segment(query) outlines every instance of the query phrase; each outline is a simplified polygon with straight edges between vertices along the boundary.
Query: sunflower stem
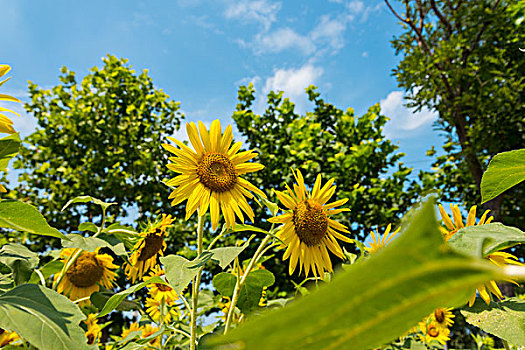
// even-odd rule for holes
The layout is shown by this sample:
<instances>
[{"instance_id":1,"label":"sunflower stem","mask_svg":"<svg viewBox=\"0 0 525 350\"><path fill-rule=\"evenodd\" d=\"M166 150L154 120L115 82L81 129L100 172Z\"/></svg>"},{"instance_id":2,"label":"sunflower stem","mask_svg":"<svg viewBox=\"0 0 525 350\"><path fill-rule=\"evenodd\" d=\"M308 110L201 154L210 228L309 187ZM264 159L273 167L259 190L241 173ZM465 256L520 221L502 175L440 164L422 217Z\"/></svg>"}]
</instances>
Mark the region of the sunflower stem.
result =
<instances>
[{"instance_id":1,"label":"sunflower stem","mask_svg":"<svg viewBox=\"0 0 525 350\"><path fill-rule=\"evenodd\" d=\"M201 278L202 268L200 268L194 280L192 291L192 299L191 320L191 331L190 346L190 350L196 350L196 338L198 306L198 299L199 287ZM198 218L197 237L197 256L201 255L203 251L203 233L204 219L204 215L200 216L199 214Z\"/></svg>"},{"instance_id":2,"label":"sunflower stem","mask_svg":"<svg viewBox=\"0 0 525 350\"><path fill-rule=\"evenodd\" d=\"M250 272L262 255L266 250L263 250L268 242L272 238L268 234L263 240L256 251L246 269L241 279L238 276L234 291L231 302L225 326L224 334L228 334L227 333L231 324L233 315L240 291L244 284L247 277Z\"/></svg>"}]
</instances>

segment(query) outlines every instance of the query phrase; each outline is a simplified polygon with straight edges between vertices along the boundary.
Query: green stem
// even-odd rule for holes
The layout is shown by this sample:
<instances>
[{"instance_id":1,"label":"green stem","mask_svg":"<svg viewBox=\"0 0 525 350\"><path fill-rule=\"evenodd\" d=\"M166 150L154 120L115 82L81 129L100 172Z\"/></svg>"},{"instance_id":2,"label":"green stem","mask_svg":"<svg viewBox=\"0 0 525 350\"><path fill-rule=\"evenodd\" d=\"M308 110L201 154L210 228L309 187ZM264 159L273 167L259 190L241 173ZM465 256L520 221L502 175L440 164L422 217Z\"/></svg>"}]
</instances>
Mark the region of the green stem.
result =
<instances>
[{"instance_id":1,"label":"green stem","mask_svg":"<svg viewBox=\"0 0 525 350\"><path fill-rule=\"evenodd\" d=\"M198 272L193 282L192 295L192 300L191 321L191 331L190 346L190 350L196 350L196 338L198 306L198 296L201 277L202 267ZM203 233L204 219L204 215L198 217L197 240L197 256L201 255L203 251Z\"/></svg>"},{"instance_id":2,"label":"green stem","mask_svg":"<svg viewBox=\"0 0 525 350\"><path fill-rule=\"evenodd\" d=\"M225 326L224 334L227 334L232 321L232 318L239 295L240 291L243 286L248 275L259 259L262 255L263 250L268 242L271 238L268 234L263 240L254 254L241 279L237 278L237 280L231 302Z\"/></svg>"},{"instance_id":3,"label":"green stem","mask_svg":"<svg viewBox=\"0 0 525 350\"><path fill-rule=\"evenodd\" d=\"M501 339L505 349L508 350L510 350L511 349L507 341L503 339Z\"/></svg>"},{"instance_id":4,"label":"green stem","mask_svg":"<svg viewBox=\"0 0 525 350\"><path fill-rule=\"evenodd\" d=\"M56 290L58 286L65 276L66 273L69 269L75 262L80 255L81 255L82 251L81 249L77 248L64 265L58 278L54 284L52 290ZM101 234L103 230L105 224L106 210L103 206L102 208L102 219L100 227L98 227L98 231L93 236L94 238Z\"/></svg>"}]
</instances>

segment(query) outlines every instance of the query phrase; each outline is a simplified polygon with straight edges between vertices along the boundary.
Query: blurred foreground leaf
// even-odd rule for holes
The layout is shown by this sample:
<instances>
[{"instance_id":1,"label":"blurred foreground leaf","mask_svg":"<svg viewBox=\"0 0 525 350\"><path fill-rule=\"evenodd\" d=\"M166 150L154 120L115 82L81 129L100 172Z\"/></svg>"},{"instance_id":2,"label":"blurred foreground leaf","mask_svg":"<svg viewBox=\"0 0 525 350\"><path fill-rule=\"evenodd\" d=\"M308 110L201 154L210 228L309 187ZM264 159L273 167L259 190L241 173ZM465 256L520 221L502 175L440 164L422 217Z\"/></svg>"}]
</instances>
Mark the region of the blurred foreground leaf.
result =
<instances>
[{"instance_id":1,"label":"blurred foreground leaf","mask_svg":"<svg viewBox=\"0 0 525 350\"><path fill-rule=\"evenodd\" d=\"M204 348L252 349L273 349L277 348L296 349L364 349L378 347L397 338L437 307L459 306L465 303L478 284L493 279L504 278L503 272L497 267L482 260L465 257L444 248L443 240L435 218L435 212L432 201L428 201L413 214L401 234L386 247L366 260L337 275L333 282L279 310L272 311L231 331L227 336L212 338L204 344Z\"/></svg>"},{"instance_id":2,"label":"blurred foreground leaf","mask_svg":"<svg viewBox=\"0 0 525 350\"><path fill-rule=\"evenodd\" d=\"M14 331L27 341L40 350L94 349L94 346L87 346L84 330L78 325L85 317L78 307L66 297L50 289L34 284L23 284L0 296L0 328Z\"/></svg>"}]
</instances>

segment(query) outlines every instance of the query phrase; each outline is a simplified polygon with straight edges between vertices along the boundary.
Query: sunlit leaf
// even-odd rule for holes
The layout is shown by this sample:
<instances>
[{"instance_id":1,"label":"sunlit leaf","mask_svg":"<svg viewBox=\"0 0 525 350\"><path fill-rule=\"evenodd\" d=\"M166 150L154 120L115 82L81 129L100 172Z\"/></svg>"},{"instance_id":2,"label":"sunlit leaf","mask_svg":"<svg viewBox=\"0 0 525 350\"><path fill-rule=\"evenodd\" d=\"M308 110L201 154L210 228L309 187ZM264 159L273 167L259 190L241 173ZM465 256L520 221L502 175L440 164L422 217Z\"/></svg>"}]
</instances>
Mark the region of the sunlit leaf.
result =
<instances>
[{"instance_id":1,"label":"sunlit leaf","mask_svg":"<svg viewBox=\"0 0 525 350\"><path fill-rule=\"evenodd\" d=\"M72 204L81 203L87 203L91 202L97 205L99 205L103 208L108 208L109 206L117 204L117 203L110 202L112 203L107 203L99 199L89 196L85 195L87 196L78 196L70 200L65 204L61 210L62 211L63 211Z\"/></svg>"},{"instance_id":2,"label":"sunlit leaf","mask_svg":"<svg viewBox=\"0 0 525 350\"><path fill-rule=\"evenodd\" d=\"M240 254L247 248L251 240L251 239L245 243L241 246L225 247L221 247L213 249L210 252L214 255L212 255L211 259L218 262L219 266L224 269Z\"/></svg>"},{"instance_id":3,"label":"sunlit leaf","mask_svg":"<svg viewBox=\"0 0 525 350\"><path fill-rule=\"evenodd\" d=\"M78 307L66 297L48 288L35 284L23 284L0 296L0 328L14 331L38 349L45 350L95 349L95 346L87 346L84 330L78 325L85 317Z\"/></svg>"},{"instance_id":4,"label":"sunlit leaf","mask_svg":"<svg viewBox=\"0 0 525 350\"><path fill-rule=\"evenodd\" d=\"M0 169L4 169L7 168L9 160L16 156L18 153L21 142L19 137L19 133L15 133L1 139L0 140Z\"/></svg>"},{"instance_id":5,"label":"sunlit leaf","mask_svg":"<svg viewBox=\"0 0 525 350\"><path fill-rule=\"evenodd\" d=\"M100 238L96 237L84 237L80 235L76 234L67 235L68 240L62 240L62 244L64 248L78 248L84 250L88 252L94 252L96 249L104 247L108 248L113 251L116 255L128 257L126 250L122 242L113 242L116 244L112 244Z\"/></svg>"},{"instance_id":6,"label":"sunlit leaf","mask_svg":"<svg viewBox=\"0 0 525 350\"><path fill-rule=\"evenodd\" d=\"M487 170L483 175L481 183L482 203L489 201L514 186L525 180L525 149L521 149L497 154L490 162Z\"/></svg>"},{"instance_id":7,"label":"sunlit leaf","mask_svg":"<svg viewBox=\"0 0 525 350\"><path fill-rule=\"evenodd\" d=\"M56 237L56 238L67 239L66 236L61 233L56 229L48 225L47 222L37 209L29 204L14 200L2 200L0 203L0 227L3 227L23 232L27 232L32 234Z\"/></svg>"},{"instance_id":8,"label":"sunlit leaf","mask_svg":"<svg viewBox=\"0 0 525 350\"><path fill-rule=\"evenodd\" d=\"M160 260L164 267L165 267L167 280L176 293L181 294L191 281L197 274L200 268L206 264L212 257L212 253L208 252L205 252L195 259L190 261L178 255L169 255L165 257L161 257Z\"/></svg>"}]
</instances>

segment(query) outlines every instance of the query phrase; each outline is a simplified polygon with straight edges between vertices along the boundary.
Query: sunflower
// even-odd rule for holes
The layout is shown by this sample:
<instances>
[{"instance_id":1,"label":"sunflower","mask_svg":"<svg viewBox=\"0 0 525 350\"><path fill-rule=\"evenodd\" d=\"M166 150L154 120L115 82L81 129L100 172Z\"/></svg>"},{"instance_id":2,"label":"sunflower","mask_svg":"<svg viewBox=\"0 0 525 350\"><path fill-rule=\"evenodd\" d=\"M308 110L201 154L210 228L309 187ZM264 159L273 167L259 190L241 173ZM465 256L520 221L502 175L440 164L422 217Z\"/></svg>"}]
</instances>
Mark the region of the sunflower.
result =
<instances>
[{"instance_id":1,"label":"sunflower","mask_svg":"<svg viewBox=\"0 0 525 350\"><path fill-rule=\"evenodd\" d=\"M86 336L88 345L92 345L96 343L97 339L99 339L102 331L102 329L99 324L98 326L98 321L96 317L96 314L89 314L87 318L84 322L86 323L87 329L85 334Z\"/></svg>"},{"instance_id":2,"label":"sunflower","mask_svg":"<svg viewBox=\"0 0 525 350\"><path fill-rule=\"evenodd\" d=\"M289 209L288 213L269 219L269 222L284 224L277 233L278 238L282 240L287 248L283 257L284 261L290 257L289 274L293 274L299 260L300 273L304 267L305 275L308 276L310 268L315 277L323 275L325 271L332 272L332 266L328 250L340 258L345 259L342 249L336 239L348 242L353 242L338 231L348 233L347 227L328 217L349 209L335 209L335 207L345 204L348 199L342 199L332 203L325 204L334 194L337 186L333 186L334 179L330 179L325 185L321 187L321 175L318 175L311 192L307 191L302 174L299 170L292 170L297 183L293 185L294 190L285 184L288 194L276 190L275 192L280 202Z\"/></svg>"},{"instance_id":3,"label":"sunflower","mask_svg":"<svg viewBox=\"0 0 525 350\"><path fill-rule=\"evenodd\" d=\"M133 332L138 331L142 332L142 327L136 322L134 322L130 324L129 328L123 328L121 335L121 339L125 339L129 334Z\"/></svg>"},{"instance_id":4,"label":"sunflower","mask_svg":"<svg viewBox=\"0 0 525 350\"><path fill-rule=\"evenodd\" d=\"M0 113L0 133L7 133L11 134L16 132L12 126L13 124L12 120ZM14 97L4 94L0 94L0 101L21 102L20 100ZM9 65L0 64L0 78L9 72L11 68ZM0 112L7 112L15 114L19 116L19 114L7 108L0 107ZM0 82L0 86L1 86L11 78L7 78Z\"/></svg>"},{"instance_id":5,"label":"sunflower","mask_svg":"<svg viewBox=\"0 0 525 350\"><path fill-rule=\"evenodd\" d=\"M0 329L0 347L3 347L7 345L20 339L20 337L14 332L5 330L1 328Z\"/></svg>"},{"instance_id":6,"label":"sunflower","mask_svg":"<svg viewBox=\"0 0 525 350\"><path fill-rule=\"evenodd\" d=\"M443 328L451 327L454 322L452 319L456 316L452 313L452 308L438 308L434 310L434 312L430 315L430 319L439 326Z\"/></svg>"},{"instance_id":7,"label":"sunflower","mask_svg":"<svg viewBox=\"0 0 525 350\"><path fill-rule=\"evenodd\" d=\"M162 301L152 298L146 298L145 307L146 305L146 311L153 321L159 323L161 318L161 310L164 316L164 323L169 323L172 319L177 320L179 315L178 311L176 307L170 307L170 304L166 303L163 304ZM162 311L161 308L165 308Z\"/></svg>"},{"instance_id":8,"label":"sunflower","mask_svg":"<svg viewBox=\"0 0 525 350\"><path fill-rule=\"evenodd\" d=\"M431 322L419 322L419 329L423 333L419 335L420 340L428 344L433 341L437 341L444 346L449 339L450 331L448 328L439 326L437 323L431 321Z\"/></svg>"},{"instance_id":9,"label":"sunflower","mask_svg":"<svg viewBox=\"0 0 525 350\"><path fill-rule=\"evenodd\" d=\"M74 301L89 296L93 293L99 291L101 285L108 289L112 288L114 282L116 278L116 274L113 270L119 267L113 263L113 258L107 254L98 254L99 248L94 252L89 252L83 251L67 271L57 287L57 292L68 295L70 299ZM64 264L66 264L68 259L76 249L70 248L64 248L60 255ZM61 271L54 276L55 282L61 276ZM82 304L88 304L90 301L83 301Z\"/></svg>"},{"instance_id":10,"label":"sunflower","mask_svg":"<svg viewBox=\"0 0 525 350\"><path fill-rule=\"evenodd\" d=\"M240 175L260 170L265 167L259 163L247 162L258 155L251 151L239 152L242 142L237 142L230 147L233 139L231 124L227 126L223 135L219 120L214 120L211 125L209 133L201 120L198 127L192 122L186 124L187 133L194 150L174 138L169 137L180 149L168 144L162 144L166 150L176 155L176 157L170 157L171 163L167 165L168 169L181 174L165 182L166 185L176 187L168 198L173 200L171 204L173 206L187 200L186 211L186 220L199 208L198 216L205 215L209 206L211 217L213 231L219 226L219 214L221 210L227 227L234 227L236 215L244 223L243 211L253 223L254 214L245 197L254 198L250 191L262 197L266 197L262 191L244 179Z\"/></svg>"},{"instance_id":11,"label":"sunflower","mask_svg":"<svg viewBox=\"0 0 525 350\"><path fill-rule=\"evenodd\" d=\"M158 283L153 283L148 285L149 292L152 298L160 302L164 299L165 304L170 304L179 298L177 294L170 286ZM165 271L161 267L157 265L152 268L150 273L147 279L157 276L161 277L165 275ZM143 279L146 280L146 278Z\"/></svg>"},{"instance_id":12,"label":"sunflower","mask_svg":"<svg viewBox=\"0 0 525 350\"><path fill-rule=\"evenodd\" d=\"M447 228L440 227L446 241L452 237L458 230L464 227L472 226L476 225L476 206L472 206L468 214L467 219L465 224L463 224L462 214L457 206L450 205L453 215L454 222L453 222L440 203L439 208L442 218ZM479 284L477 287L477 291L486 304L489 305L491 299L489 291L499 299L503 299L503 296L498 286L495 281L490 281L483 284ZM484 257L496 265L500 266L504 266L508 264L515 265L522 265L514 255L503 252L495 252ZM487 217L490 210L486 210L477 224L478 225L488 224L493 220L493 216ZM469 306L473 305L475 301L477 293L475 292L469 300ZM512 283L517 284L514 280L506 279L505 281Z\"/></svg>"},{"instance_id":13,"label":"sunflower","mask_svg":"<svg viewBox=\"0 0 525 350\"><path fill-rule=\"evenodd\" d=\"M175 220L171 216L163 214L161 219L148 226L140 235L139 241L135 245L132 250L134 250L130 258L130 263L125 265L125 274L134 284L137 278L141 278L148 270L157 264L157 255L163 256L163 253L167 246L165 240L167 227L171 227L171 223Z\"/></svg>"},{"instance_id":14,"label":"sunflower","mask_svg":"<svg viewBox=\"0 0 525 350\"><path fill-rule=\"evenodd\" d=\"M386 229L383 235L384 236L380 236L378 230L375 231L377 232L371 231L371 235L373 242L370 242L370 247L365 247L365 250L372 254L376 252L382 248L384 246L389 243L390 240L396 236L400 229L399 227L396 231L390 233L391 229L391 224L389 224Z\"/></svg>"},{"instance_id":15,"label":"sunflower","mask_svg":"<svg viewBox=\"0 0 525 350\"><path fill-rule=\"evenodd\" d=\"M159 327L156 326L152 324L146 324L142 329L142 338L145 338L150 336L159 331ZM149 341L149 344L154 348L159 348L161 344L161 338L162 337L158 336Z\"/></svg>"}]
</instances>

